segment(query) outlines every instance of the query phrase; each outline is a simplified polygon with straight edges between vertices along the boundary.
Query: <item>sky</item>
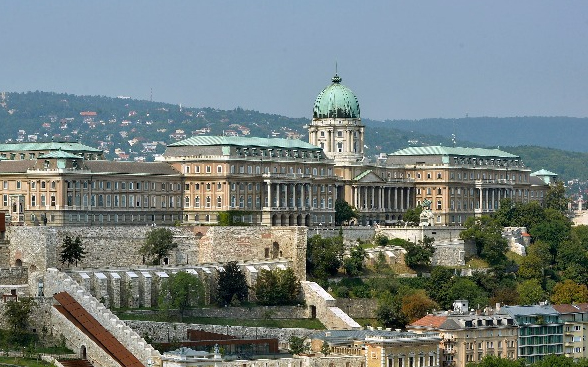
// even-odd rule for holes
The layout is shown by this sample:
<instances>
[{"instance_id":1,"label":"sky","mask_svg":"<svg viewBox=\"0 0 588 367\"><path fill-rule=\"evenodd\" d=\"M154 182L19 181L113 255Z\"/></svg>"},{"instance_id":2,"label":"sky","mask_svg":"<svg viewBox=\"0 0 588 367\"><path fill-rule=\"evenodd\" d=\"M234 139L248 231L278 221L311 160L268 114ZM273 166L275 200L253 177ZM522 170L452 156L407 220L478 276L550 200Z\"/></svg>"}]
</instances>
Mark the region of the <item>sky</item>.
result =
<instances>
[{"instance_id":1,"label":"sky","mask_svg":"<svg viewBox=\"0 0 588 367\"><path fill-rule=\"evenodd\" d=\"M336 68L343 81L358 97L363 118L380 120L493 116L588 116L588 1L501 0L337 1L298 0L294 1L153 1L5 0L0 2L0 92L45 91L85 95L123 96L179 104L189 107L242 108L294 117L311 117L314 100L320 91L329 84Z\"/></svg>"}]
</instances>

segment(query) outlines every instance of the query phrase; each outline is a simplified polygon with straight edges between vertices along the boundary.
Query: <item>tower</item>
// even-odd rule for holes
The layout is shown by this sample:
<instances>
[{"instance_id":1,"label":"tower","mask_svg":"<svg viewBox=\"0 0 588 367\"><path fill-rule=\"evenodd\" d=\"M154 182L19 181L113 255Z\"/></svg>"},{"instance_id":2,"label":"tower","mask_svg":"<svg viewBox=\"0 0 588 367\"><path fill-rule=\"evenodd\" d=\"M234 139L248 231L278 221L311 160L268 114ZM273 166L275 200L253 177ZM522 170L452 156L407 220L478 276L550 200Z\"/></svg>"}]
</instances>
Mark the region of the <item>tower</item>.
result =
<instances>
[{"instance_id":1,"label":"tower","mask_svg":"<svg viewBox=\"0 0 588 367\"><path fill-rule=\"evenodd\" d=\"M327 157L334 159L336 164L351 164L363 160L364 148L364 126L361 121L358 99L352 91L341 83L342 78L335 74L330 85L323 89L317 97L314 104L312 121L308 128L310 144L322 147Z\"/></svg>"}]
</instances>

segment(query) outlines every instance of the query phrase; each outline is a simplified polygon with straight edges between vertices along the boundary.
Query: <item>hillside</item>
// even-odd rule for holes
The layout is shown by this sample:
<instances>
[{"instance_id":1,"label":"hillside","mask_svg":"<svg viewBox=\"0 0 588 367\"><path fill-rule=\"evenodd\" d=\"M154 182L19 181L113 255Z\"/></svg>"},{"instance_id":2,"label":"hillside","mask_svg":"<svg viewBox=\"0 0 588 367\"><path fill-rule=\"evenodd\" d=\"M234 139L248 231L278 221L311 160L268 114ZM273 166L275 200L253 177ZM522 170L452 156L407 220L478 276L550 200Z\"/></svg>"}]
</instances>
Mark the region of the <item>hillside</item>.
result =
<instances>
[{"instance_id":1,"label":"hillside","mask_svg":"<svg viewBox=\"0 0 588 367\"><path fill-rule=\"evenodd\" d=\"M226 135L271 137L307 139L305 127L310 118L292 118L243 109L221 110L210 108L188 108L166 103L130 99L125 97L81 96L36 91L24 93L4 93L0 95L0 122L3 128L0 134L0 141L27 141L74 140L104 150L109 159L152 161L154 154L162 154L166 145L193 135ZM529 145L539 145L548 139L552 145L560 145L571 141L569 130L573 129L578 134L571 134L575 140L580 141L588 134L588 119L556 118L515 118L499 119L489 118L449 120L435 119L416 121L377 121L364 119L366 126L366 150L369 155L392 152L410 145L452 145L452 132L457 131L457 144L463 146L499 146L508 151L522 156L527 165L533 169L544 168L560 174L565 181L577 178L582 181L588 180L588 170L585 165L588 154L578 153ZM555 124L560 127L557 134L550 133L549 128ZM567 149L580 150L581 144L570 144ZM542 135L536 142L528 137ZM535 120L540 122L533 128L528 128ZM470 133L474 127L478 129L476 133ZM561 123L571 127L563 129ZM522 133L526 126L528 133Z\"/></svg>"},{"instance_id":2,"label":"hillside","mask_svg":"<svg viewBox=\"0 0 588 367\"><path fill-rule=\"evenodd\" d=\"M441 118L417 120L396 120L376 123L377 126L387 126L397 129L428 134L437 134L450 139L454 133L458 145L463 145L464 140L488 146L511 146L532 145L581 152L588 152L588 146L585 142L585 138L588 134L588 118L556 117L509 117L505 118L487 117L448 119Z\"/></svg>"}]
</instances>

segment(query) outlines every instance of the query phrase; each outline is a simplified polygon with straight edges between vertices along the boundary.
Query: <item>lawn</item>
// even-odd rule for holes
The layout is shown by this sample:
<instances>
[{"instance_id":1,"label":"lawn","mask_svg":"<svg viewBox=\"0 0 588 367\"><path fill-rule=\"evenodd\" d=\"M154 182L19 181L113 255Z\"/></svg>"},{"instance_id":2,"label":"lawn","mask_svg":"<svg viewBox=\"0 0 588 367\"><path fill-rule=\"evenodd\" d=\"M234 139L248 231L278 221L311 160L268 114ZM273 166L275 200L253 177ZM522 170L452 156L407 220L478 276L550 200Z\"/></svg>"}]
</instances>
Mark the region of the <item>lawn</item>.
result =
<instances>
[{"instance_id":1,"label":"lawn","mask_svg":"<svg viewBox=\"0 0 588 367\"><path fill-rule=\"evenodd\" d=\"M38 360L33 358L13 357L8 357L0 356L0 366L12 365L32 367L41 367L54 366L46 361Z\"/></svg>"}]
</instances>

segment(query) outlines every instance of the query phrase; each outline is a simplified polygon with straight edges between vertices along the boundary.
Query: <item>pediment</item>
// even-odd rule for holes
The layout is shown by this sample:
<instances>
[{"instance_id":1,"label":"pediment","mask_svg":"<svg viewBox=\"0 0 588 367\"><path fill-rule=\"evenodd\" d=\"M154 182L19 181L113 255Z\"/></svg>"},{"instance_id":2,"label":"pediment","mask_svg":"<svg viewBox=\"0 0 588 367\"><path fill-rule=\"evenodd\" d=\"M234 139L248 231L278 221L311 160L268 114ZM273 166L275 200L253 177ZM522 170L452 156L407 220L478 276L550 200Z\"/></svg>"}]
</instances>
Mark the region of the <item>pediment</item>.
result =
<instances>
[{"instance_id":1,"label":"pediment","mask_svg":"<svg viewBox=\"0 0 588 367\"><path fill-rule=\"evenodd\" d=\"M367 170L362 173L354 178L354 181L361 183L381 183L386 181L381 178L381 177L370 170Z\"/></svg>"}]
</instances>

